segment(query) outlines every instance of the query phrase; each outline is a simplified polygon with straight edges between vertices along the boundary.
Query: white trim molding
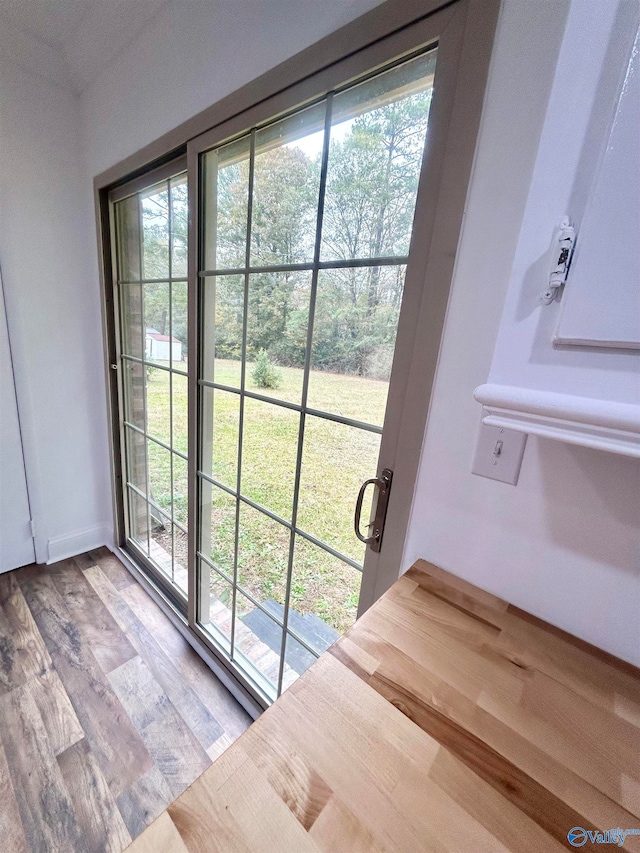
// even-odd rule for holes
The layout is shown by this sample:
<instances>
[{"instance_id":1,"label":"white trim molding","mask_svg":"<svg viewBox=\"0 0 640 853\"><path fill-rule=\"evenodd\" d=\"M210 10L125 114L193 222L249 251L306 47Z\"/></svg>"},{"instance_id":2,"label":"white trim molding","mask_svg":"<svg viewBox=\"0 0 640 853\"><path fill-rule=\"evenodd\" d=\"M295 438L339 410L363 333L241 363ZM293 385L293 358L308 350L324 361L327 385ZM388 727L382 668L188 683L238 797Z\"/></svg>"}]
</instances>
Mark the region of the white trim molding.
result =
<instances>
[{"instance_id":1,"label":"white trim molding","mask_svg":"<svg viewBox=\"0 0 640 853\"><path fill-rule=\"evenodd\" d=\"M497 384L484 384L475 389L474 398L483 405L487 413L483 418L484 423L583 446L640 458L640 405L630 404Z\"/></svg>"},{"instance_id":2,"label":"white trim molding","mask_svg":"<svg viewBox=\"0 0 640 853\"><path fill-rule=\"evenodd\" d=\"M47 565L75 556L108 544L112 539L111 524L102 524L61 536L49 538L47 544Z\"/></svg>"}]
</instances>

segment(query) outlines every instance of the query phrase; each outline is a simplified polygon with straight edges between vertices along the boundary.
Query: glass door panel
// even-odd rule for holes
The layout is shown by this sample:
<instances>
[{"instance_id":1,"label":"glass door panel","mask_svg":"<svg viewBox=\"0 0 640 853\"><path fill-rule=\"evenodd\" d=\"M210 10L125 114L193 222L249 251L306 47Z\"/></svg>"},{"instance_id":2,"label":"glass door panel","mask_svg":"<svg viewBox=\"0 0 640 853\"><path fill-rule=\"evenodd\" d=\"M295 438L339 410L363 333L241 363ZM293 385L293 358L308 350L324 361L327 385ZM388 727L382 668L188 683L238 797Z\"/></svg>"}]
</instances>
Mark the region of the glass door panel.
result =
<instances>
[{"instance_id":1,"label":"glass door panel","mask_svg":"<svg viewBox=\"0 0 640 853\"><path fill-rule=\"evenodd\" d=\"M186 173L182 171L115 202L113 206L117 274L116 293L119 316L119 360L121 415L124 438L124 463L127 545L142 562L152 577L166 590L181 609L186 612L188 552L187 544L188 494L187 454L188 445L187 382L187 258L188 218Z\"/></svg>"},{"instance_id":2,"label":"glass door panel","mask_svg":"<svg viewBox=\"0 0 640 853\"><path fill-rule=\"evenodd\" d=\"M321 271L318 279L308 398L309 407L365 423L382 427L384 418L404 283L405 264L380 266L351 267Z\"/></svg>"},{"instance_id":3,"label":"glass door panel","mask_svg":"<svg viewBox=\"0 0 640 853\"><path fill-rule=\"evenodd\" d=\"M353 512L345 513L346 501L335 497L335 484L340 483L340 492L353 497L353 506L361 484L366 477L363 472L375 472L380 448L381 430L372 431L309 414L306 418L299 491L297 525L304 532L334 549L360 566L364 559L364 546L355 537L353 531Z\"/></svg>"},{"instance_id":4,"label":"glass door panel","mask_svg":"<svg viewBox=\"0 0 640 853\"><path fill-rule=\"evenodd\" d=\"M376 474L433 84L436 50L431 49L332 93L317 102L199 154L201 222L198 280L202 350L197 372L199 433L198 563L196 621L246 682L269 701L286 689L356 618L366 548L353 533L353 509L361 482Z\"/></svg>"}]
</instances>

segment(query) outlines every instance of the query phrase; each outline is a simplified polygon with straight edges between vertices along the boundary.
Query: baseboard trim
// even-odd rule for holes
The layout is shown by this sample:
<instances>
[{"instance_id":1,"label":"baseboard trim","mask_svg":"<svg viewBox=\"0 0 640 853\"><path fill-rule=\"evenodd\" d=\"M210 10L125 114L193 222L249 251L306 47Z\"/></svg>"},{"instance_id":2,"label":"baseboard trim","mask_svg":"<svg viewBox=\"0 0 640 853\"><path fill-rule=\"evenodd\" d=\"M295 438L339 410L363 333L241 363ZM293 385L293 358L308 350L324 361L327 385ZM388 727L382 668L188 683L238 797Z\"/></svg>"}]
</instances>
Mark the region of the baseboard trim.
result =
<instances>
[{"instance_id":1,"label":"baseboard trim","mask_svg":"<svg viewBox=\"0 0 640 853\"><path fill-rule=\"evenodd\" d=\"M64 535L50 538L47 543L47 565L70 558L102 546L107 545L111 538L110 525L102 524Z\"/></svg>"}]
</instances>

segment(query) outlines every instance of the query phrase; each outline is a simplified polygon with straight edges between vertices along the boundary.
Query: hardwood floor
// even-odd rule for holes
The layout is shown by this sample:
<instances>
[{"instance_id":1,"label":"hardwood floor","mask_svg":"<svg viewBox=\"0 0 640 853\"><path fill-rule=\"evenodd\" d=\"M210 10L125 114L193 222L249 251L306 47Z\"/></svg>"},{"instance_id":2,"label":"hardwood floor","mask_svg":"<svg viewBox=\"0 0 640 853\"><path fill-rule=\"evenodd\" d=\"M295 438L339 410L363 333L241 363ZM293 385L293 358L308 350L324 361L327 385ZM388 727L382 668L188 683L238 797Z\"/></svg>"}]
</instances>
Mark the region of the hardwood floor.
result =
<instances>
[{"instance_id":1,"label":"hardwood floor","mask_svg":"<svg viewBox=\"0 0 640 853\"><path fill-rule=\"evenodd\" d=\"M0 849L18 853L37 851L108 851L119 853L210 765L249 725L252 721L120 562L104 548L48 567L29 566L0 576Z\"/></svg>"}]
</instances>

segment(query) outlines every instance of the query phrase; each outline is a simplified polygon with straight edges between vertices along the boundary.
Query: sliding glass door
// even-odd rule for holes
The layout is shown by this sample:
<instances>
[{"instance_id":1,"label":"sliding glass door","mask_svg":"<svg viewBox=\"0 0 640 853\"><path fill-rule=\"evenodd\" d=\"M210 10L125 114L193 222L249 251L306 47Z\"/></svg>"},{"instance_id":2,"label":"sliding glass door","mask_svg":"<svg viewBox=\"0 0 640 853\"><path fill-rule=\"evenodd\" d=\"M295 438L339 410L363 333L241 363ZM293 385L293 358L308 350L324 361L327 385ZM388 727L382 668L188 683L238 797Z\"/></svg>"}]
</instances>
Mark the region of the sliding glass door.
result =
<instances>
[{"instance_id":1,"label":"sliding glass door","mask_svg":"<svg viewBox=\"0 0 640 853\"><path fill-rule=\"evenodd\" d=\"M434 47L331 92L308 105L252 127L230 139L194 141L196 172L189 176L198 207L196 286L188 306L189 194L184 158L113 192L111 205L118 332L119 405L127 547L155 582L229 666L262 700L272 701L357 619L367 540L379 550L385 522L374 513L392 482L376 478L434 79L436 52ZM189 342L189 309L195 319L196 341ZM190 506L189 455L196 484ZM362 482L377 485L357 501ZM195 546L189 547L189 525L193 525Z\"/></svg>"},{"instance_id":2,"label":"sliding glass door","mask_svg":"<svg viewBox=\"0 0 640 853\"><path fill-rule=\"evenodd\" d=\"M188 349L187 326L188 315L187 280L188 200L185 162L170 167L166 178L137 182L114 193L112 213L115 240L116 302L119 319L119 359L112 367L120 372L120 419L123 454L122 464L128 545L179 608L186 612L188 581Z\"/></svg>"},{"instance_id":3,"label":"sliding glass door","mask_svg":"<svg viewBox=\"0 0 640 853\"><path fill-rule=\"evenodd\" d=\"M260 694L274 699L356 620L365 558L364 537L379 541L383 531L372 527L371 491L354 531L354 507L362 482L376 477L431 99L437 50L431 49L327 94L316 102L212 145L211 134L195 144L200 212L198 258L197 470L195 623Z\"/></svg>"},{"instance_id":4,"label":"sliding glass door","mask_svg":"<svg viewBox=\"0 0 640 853\"><path fill-rule=\"evenodd\" d=\"M325 46L334 59L325 61L311 50L215 106L160 143L140 155L137 175L127 182L125 166L103 183L99 200L111 255L105 267L117 508L118 542L125 560L133 560L164 595L167 613L187 627L194 645L255 705L266 706L299 677L399 575L473 155L497 4L489 0L493 13L461 0L357 48ZM165 145L181 145L177 159L167 163ZM145 172L148 161L163 164Z\"/></svg>"}]
</instances>

